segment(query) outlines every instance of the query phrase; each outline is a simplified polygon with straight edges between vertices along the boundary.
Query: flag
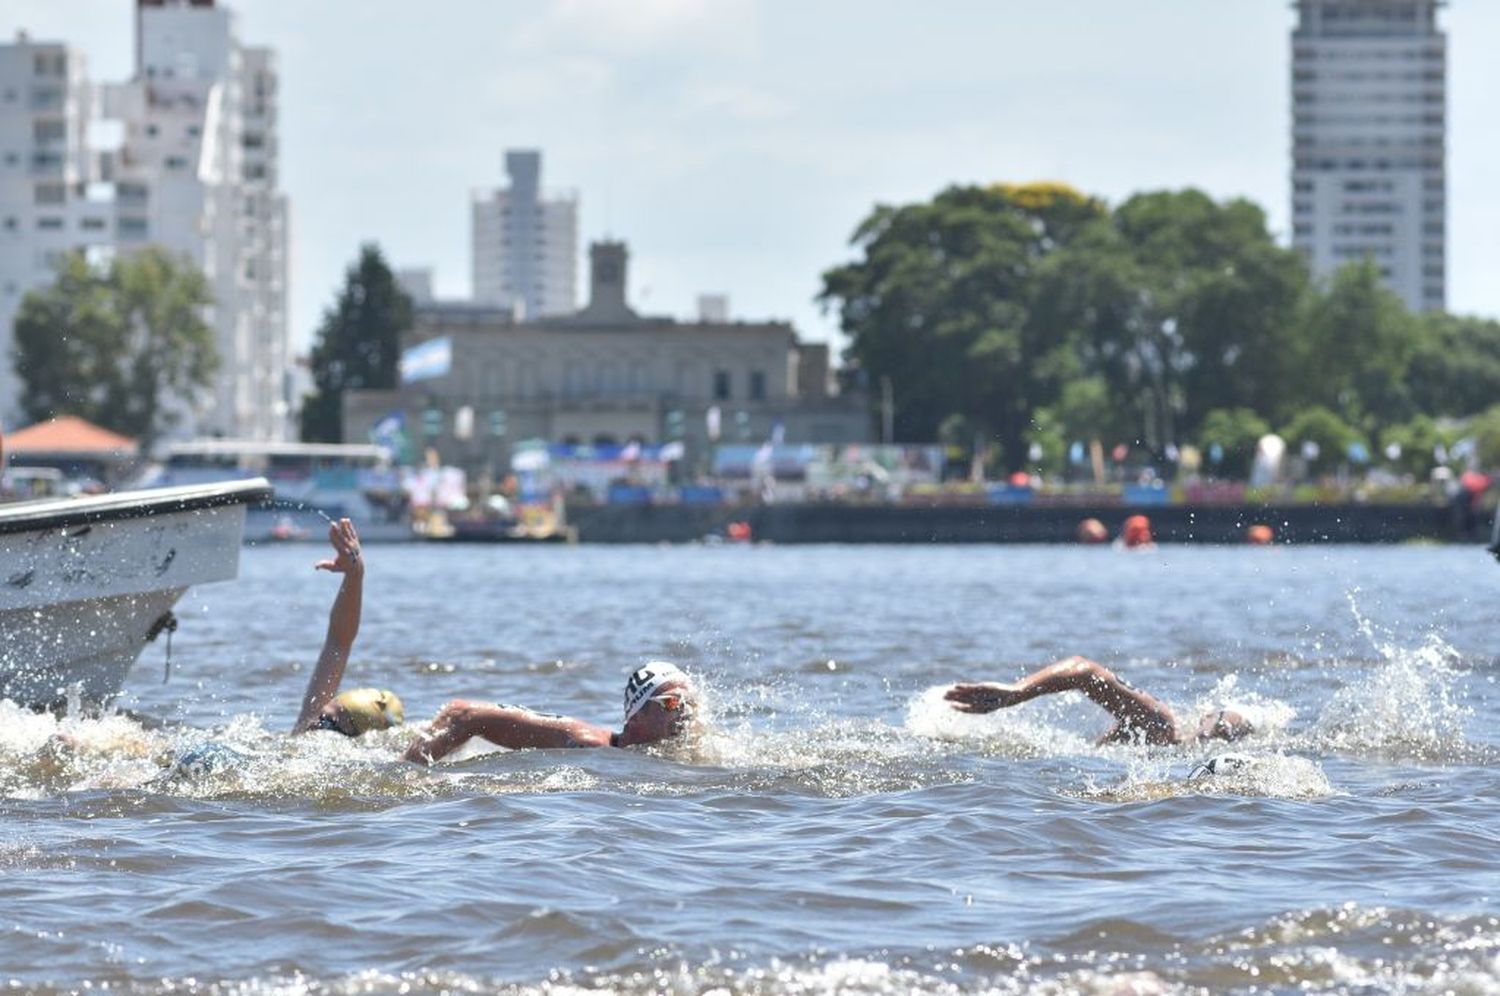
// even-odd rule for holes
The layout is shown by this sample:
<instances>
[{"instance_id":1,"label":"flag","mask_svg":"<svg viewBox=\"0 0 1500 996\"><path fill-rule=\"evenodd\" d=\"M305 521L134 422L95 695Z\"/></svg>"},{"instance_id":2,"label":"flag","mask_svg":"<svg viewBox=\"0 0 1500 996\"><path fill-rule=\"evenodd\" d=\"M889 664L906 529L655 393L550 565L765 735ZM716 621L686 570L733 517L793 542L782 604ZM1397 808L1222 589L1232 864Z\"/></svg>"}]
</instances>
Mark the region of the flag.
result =
<instances>
[{"instance_id":1,"label":"flag","mask_svg":"<svg viewBox=\"0 0 1500 996\"><path fill-rule=\"evenodd\" d=\"M785 435L785 426L783 420L777 420L773 426L771 436L771 443L778 446L783 444Z\"/></svg>"},{"instance_id":2,"label":"flag","mask_svg":"<svg viewBox=\"0 0 1500 996\"><path fill-rule=\"evenodd\" d=\"M660 452L660 458L662 462L671 462L681 460L685 455L685 449L684 444L680 441L672 441L662 446Z\"/></svg>"},{"instance_id":3,"label":"flag","mask_svg":"<svg viewBox=\"0 0 1500 996\"><path fill-rule=\"evenodd\" d=\"M449 375L452 364L452 339L446 336L426 341L403 351L399 361L400 378L402 385Z\"/></svg>"}]
</instances>

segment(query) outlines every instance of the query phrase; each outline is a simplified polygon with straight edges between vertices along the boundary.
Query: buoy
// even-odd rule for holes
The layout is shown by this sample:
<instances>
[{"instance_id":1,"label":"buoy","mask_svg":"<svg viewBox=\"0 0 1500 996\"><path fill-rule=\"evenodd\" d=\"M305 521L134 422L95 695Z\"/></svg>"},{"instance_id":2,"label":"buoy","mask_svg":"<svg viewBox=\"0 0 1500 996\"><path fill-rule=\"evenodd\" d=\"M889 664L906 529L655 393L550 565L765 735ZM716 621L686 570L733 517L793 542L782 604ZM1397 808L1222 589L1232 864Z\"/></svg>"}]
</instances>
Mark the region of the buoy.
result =
<instances>
[{"instance_id":1,"label":"buoy","mask_svg":"<svg viewBox=\"0 0 1500 996\"><path fill-rule=\"evenodd\" d=\"M1107 541L1109 537L1108 530L1099 519L1090 517L1079 522L1076 532L1078 541L1087 544L1099 544Z\"/></svg>"},{"instance_id":2,"label":"buoy","mask_svg":"<svg viewBox=\"0 0 1500 996\"><path fill-rule=\"evenodd\" d=\"M1152 544L1153 540L1149 518L1144 515L1133 515L1125 520L1122 535L1123 544L1127 547L1138 547Z\"/></svg>"},{"instance_id":3,"label":"buoy","mask_svg":"<svg viewBox=\"0 0 1500 996\"><path fill-rule=\"evenodd\" d=\"M736 521L728 524L726 532L729 539L734 542L749 542L752 538L752 530L749 522L745 521Z\"/></svg>"},{"instance_id":4,"label":"buoy","mask_svg":"<svg viewBox=\"0 0 1500 996\"><path fill-rule=\"evenodd\" d=\"M1247 541L1253 545L1270 545L1274 539L1274 530L1267 524L1254 524L1247 529Z\"/></svg>"}]
</instances>

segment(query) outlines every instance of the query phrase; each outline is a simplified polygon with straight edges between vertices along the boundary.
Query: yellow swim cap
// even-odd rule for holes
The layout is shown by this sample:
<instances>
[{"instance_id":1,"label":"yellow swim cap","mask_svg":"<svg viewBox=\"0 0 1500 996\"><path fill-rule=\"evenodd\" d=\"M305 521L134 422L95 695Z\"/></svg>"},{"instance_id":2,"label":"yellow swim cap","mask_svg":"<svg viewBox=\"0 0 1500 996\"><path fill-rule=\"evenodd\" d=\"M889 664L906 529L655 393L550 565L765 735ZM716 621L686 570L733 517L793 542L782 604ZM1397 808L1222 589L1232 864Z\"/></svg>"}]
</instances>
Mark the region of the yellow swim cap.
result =
<instances>
[{"instance_id":1,"label":"yellow swim cap","mask_svg":"<svg viewBox=\"0 0 1500 996\"><path fill-rule=\"evenodd\" d=\"M404 707L399 697L389 690L370 688L360 688L343 692L333 700L344 709L358 735L377 729L383 729L402 724L404 720Z\"/></svg>"}]
</instances>

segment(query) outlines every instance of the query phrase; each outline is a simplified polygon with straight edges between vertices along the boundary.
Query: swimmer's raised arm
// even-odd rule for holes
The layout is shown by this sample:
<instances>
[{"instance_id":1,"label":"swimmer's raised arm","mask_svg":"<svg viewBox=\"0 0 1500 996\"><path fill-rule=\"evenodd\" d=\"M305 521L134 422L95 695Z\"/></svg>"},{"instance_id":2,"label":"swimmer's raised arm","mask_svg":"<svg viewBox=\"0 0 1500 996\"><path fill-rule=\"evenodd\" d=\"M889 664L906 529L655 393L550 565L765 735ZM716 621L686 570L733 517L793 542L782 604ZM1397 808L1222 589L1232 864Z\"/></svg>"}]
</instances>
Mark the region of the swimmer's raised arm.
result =
<instances>
[{"instance_id":1,"label":"swimmer's raised arm","mask_svg":"<svg viewBox=\"0 0 1500 996\"><path fill-rule=\"evenodd\" d=\"M442 708L429 726L428 733L418 735L406 752L405 759L420 764L432 763L449 754L476 736L502 747L514 749L531 748L601 747L612 745L610 731L591 723L566 717L541 714L519 707L455 699Z\"/></svg>"},{"instance_id":2,"label":"swimmer's raised arm","mask_svg":"<svg viewBox=\"0 0 1500 996\"><path fill-rule=\"evenodd\" d=\"M306 690L298 718L293 728L293 733L304 732L317 725L321 711L337 694L360 625L364 563L358 535L351 521L346 518L330 525L329 539L334 551L334 557L316 563L314 568L344 575L330 614L325 642Z\"/></svg>"},{"instance_id":3,"label":"swimmer's raised arm","mask_svg":"<svg viewBox=\"0 0 1500 996\"><path fill-rule=\"evenodd\" d=\"M1067 691L1079 691L1115 716L1118 725L1105 736L1105 741L1138 739L1148 743L1176 743L1178 738L1175 719L1169 708L1151 696L1130 686L1107 668L1091 660L1075 656L1051 664L1012 684L988 683L966 683L954 685L943 696L960 712L983 713L1012 706L1040 696Z\"/></svg>"}]
</instances>

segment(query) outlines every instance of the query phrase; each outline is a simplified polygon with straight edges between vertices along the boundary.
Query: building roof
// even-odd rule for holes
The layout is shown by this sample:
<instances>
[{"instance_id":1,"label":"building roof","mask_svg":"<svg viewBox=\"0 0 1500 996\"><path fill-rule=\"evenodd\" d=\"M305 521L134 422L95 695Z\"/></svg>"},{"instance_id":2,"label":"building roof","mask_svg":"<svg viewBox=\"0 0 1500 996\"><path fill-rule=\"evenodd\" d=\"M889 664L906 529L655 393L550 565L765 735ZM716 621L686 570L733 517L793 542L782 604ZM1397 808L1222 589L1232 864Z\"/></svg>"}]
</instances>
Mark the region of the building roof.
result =
<instances>
[{"instance_id":1,"label":"building roof","mask_svg":"<svg viewBox=\"0 0 1500 996\"><path fill-rule=\"evenodd\" d=\"M137 445L135 440L99 427L77 416L62 416L26 427L4 438L5 452L17 454L66 454L129 457L137 454Z\"/></svg>"}]
</instances>

